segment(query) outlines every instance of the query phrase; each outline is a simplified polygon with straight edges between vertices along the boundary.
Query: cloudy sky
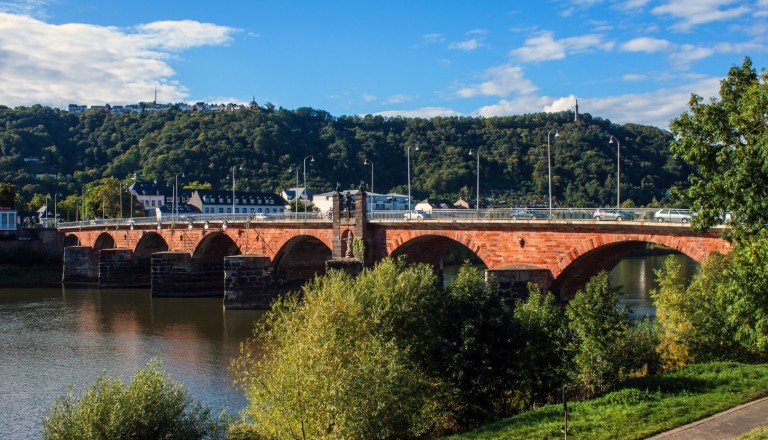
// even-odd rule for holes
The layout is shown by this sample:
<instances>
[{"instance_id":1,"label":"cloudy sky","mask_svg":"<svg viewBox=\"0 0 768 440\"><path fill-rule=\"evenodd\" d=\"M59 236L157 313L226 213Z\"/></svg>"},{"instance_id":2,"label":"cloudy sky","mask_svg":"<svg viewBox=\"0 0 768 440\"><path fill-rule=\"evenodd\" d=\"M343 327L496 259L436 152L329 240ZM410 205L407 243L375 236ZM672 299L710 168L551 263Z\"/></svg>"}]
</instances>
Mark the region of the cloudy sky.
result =
<instances>
[{"instance_id":1,"label":"cloudy sky","mask_svg":"<svg viewBox=\"0 0 768 440\"><path fill-rule=\"evenodd\" d=\"M666 128L670 119L685 111L691 93L712 97L729 68L750 55L756 68L768 67L768 0L544 0L536 1L392 0L385 2L360 1L172 0L157 1L53 0L0 0L0 104L11 106L40 104L63 108L72 103L93 105L133 103L152 100L156 89L159 102L259 102L288 108L313 107L335 115L372 114L430 117L443 115L494 116L569 109L577 97L581 111L620 123L642 123Z\"/></svg>"}]
</instances>

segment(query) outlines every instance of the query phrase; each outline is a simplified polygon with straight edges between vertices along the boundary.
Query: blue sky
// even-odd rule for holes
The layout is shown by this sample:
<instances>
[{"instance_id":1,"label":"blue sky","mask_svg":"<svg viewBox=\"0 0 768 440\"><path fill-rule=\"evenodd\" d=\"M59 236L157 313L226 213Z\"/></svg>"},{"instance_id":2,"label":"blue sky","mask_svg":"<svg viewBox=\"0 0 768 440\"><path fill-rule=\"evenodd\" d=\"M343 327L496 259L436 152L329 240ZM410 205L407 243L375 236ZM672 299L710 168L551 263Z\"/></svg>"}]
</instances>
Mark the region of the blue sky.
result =
<instances>
[{"instance_id":1,"label":"blue sky","mask_svg":"<svg viewBox=\"0 0 768 440\"><path fill-rule=\"evenodd\" d=\"M292 109L311 106L335 115L370 114L414 116L497 116L569 109L578 98L580 111L621 123L642 123L666 128L669 120L686 110L691 92L712 98L728 69L750 55L756 68L768 67L768 0L680 0L400 1L226 1L0 0L0 104L11 106L39 104L65 108L69 103L96 105L151 101L156 88L159 102L248 102L252 100Z\"/></svg>"}]
</instances>

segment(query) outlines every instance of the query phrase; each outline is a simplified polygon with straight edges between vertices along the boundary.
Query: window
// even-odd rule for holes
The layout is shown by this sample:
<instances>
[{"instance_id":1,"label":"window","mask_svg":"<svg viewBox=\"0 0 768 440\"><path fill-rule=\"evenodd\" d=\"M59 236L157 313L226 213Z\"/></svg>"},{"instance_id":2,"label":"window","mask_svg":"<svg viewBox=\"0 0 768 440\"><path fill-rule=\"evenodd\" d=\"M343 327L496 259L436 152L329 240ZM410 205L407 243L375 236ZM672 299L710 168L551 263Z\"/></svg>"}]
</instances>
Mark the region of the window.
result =
<instances>
[{"instance_id":1,"label":"window","mask_svg":"<svg viewBox=\"0 0 768 440\"><path fill-rule=\"evenodd\" d=\"M155 200L152 200L151 203L152 207L153 207L157 206L154 204L156 203Z\"/></svg>"},{"instance_id":2,"label":"window","mask_svg":"<svg viewBox=\"0 0 768 440\"><path fill-rule=\"evenodd\" d=\"M219 213L223 213L223 208L219 208Z\"/></svg>"},{"instance_id":3,"label":"window","mask_svg":"<svg viewBox=\"0 0 768 440\"><path fill-rule=\"evenodd\" d=\"M250 208L250 212L253 213L254 213L254 208Z\"/></svg>"},{"instance_id":4,"label":"window","mask_svg":"<svg viewBox=\"0 0 768 440\"><path fill-rule=\"evenodd\" d=\"M239 208L235 208L235 213L239 213Z\"/></svg>"},{"instance_id":5,"label":"window","mask_svg":"<svg viewBox=\"0 0 768 440\"><path fill-rule=\"evenodd\" d=\"M257 208L257 212L260 213L262 213L262 208Z\"/></svg>"},{"instance_id":6,"label":"window","mask_svg":"<svg viewBox=\"0 0 768 440\"><path fill-rule=\"evenodd\" d=\"M231 213L231 208L227 208L226 211L227 213Z\"/></svg>"}]
</instances>

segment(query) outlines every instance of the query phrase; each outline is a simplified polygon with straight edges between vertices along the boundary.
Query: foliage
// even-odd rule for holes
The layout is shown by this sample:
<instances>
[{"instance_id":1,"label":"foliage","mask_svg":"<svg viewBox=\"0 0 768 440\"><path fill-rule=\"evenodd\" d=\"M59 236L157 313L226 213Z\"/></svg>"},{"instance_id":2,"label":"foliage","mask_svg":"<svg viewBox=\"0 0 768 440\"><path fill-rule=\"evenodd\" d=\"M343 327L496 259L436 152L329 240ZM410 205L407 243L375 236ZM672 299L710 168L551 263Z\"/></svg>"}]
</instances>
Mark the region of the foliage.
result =
<instances>
[{"instance_id":1,"label":"foliage","mask_svg":"<svg viewBox=\"0 0 768 440\"><path fill-rule=\"evenodd\" d=\"M265 353L253 353L248 343L242 345L240 357L233 362L233 372L250 403L232 432L234 436L265 436L271 438L407 438L453 431L496 417L503 410L515 353L507 348L514 333L512 315L494 290L485 288L481 272L466 266L448 291L438 288L435 272L427 265L405 266L402 260L386 260L353 279L340 272L334 272L305 286L302 300L291 296L272 310L254 333Z\"/></svg>"},{"instance_id":2,"label":"foliage","mask_svg":"<svg viewBox=\"0 0 768 440\"><path fill-rule=\"evenodd\" d=\"M658 128L631 124L621 126L585 113L576 125L571 112L534 114L494 118L438 117L432 119L371 116L332 116L326 112L309 108L291 110L262 107L225 112L182 112L175 109L152 113L113 115L94 110L77 115L40 106L0 109L0 181L13 184L27 200L34 194L61 193L65 197L80 193L84 185L112 176L120 181L140 170L144 179L166 182L182 171L198 182L209 182L214 190L228 188L227 171L233 164L246 163L238 178L238 187L244 190L276 192L296 186L296 174L287 170L312 154L315 160L306 167L306 186L316 193L333 190L337 181L345 189L355 187L371 171L361 163L366 158L375 162L378 192L404 191L406 146L417 142L422 148L411 157L413 195L453 198L475 186L475 158L465 154L471 149L483 145L480 167L481 191L496 204L545 204L547 189L546 133L556 127L561 134L552 145L552 189L555 203L576 206L606 205L615 200L616 149L607 142L611 134L620 139L622 147L621 195L639 205L665 197L667 187L683 183L687 168L669 155L668 147L671 136Z\"/></svg>"},{"instance_id":3,"label":"foliage","mask_svg":"<svg viewBox=\"0 0 768 440\"><path fill-rule=\"evenodd\" d=\"M13 209L15 206L15 195L14 186L10 184L6 183L0 183L0 207Z\"/></svg>"},{"instance_id":4,"label":"foliage","mask_svg":"<svg viewBox=\"0 0 768 440\"><path fill-rule=\"evenodd\" d=\"M724 330L728 336L733 336L729 341L735 339L747 353L760 359L766 359L768 355L768 238L760 237L750 242L738 245L732 252L730 264L724 263L711 274L711 284L723 283L723 292L718 292L717 298L723 298L711 308L720 311L725 303L726 308ZM716 331L718 323L714 323L711 329Z\"/></svg>"},{"instance_id":5,"label":"foliage","mask_svg":"<svg viewBox=\"0 0 768 440\"><path fill-rule=\"evenodd\" d=\"M703 362L715 360L743 360L749 357L748 353L756 351L754 347L748 348L746 344L740 344L737 333L739 328L749 328L753 323L736 313L735 307L742 307L734 299L741 295L731 291L730 268L744 266L734 260L734 255L711 254L701 265L699 272L694 277L689 287L681 280L679 264L668 259L663 270L656 274L660 284L660 289L651 293L657 307L657 318L663 330L662 343L659 348L666 369L674 369L691 362Z\"/></svg>"},{"instance_id":6,"label":"foliage","mask_svg":"<svg viewBox=\"0 0 768 440\"><path fill-rule=\"evenodd\" d=\"M628 320L626 311L618 309L618 289L610 287L608 273L604 271L589 280L584 289L577 292L574 299L570 301L566 309L570 327L576 336L574 343L576 347L575 362L578 375L577 379L586 394L591 395L608 389L618 382L623 366L624 338L627 334Z\"/></svg>"},{"instance_id":7,"label":"foliage","mask_svg":"<svg viewBox=\"0 0 768 440\"><path fill-rule=\"evenodd\" d=\"M262 358L250 351L248 343L242 346L240 356L233 365L237 382L243 387L250 402L244 413L244 420L234 428L233 436L251 432L266 438L388 438L418 436L432 428L435 410L442 407L440 395L445 386L431 379L415 365L405 344L398 343L395 333L413 328L417 319L426 318L428 326L430 304L437 290L429 285L435 276L422 268L405 268L386 261L373 272L364 271L357 282L341 272L334 272L305 286L303 302L294 296L275 307L256 334L266 353ZM401 286L390 291L406 293L402 299L395 302L392 293L381 298L369 289L373 286L380 286L379 281L385 281L388 287Z\"/></svg>"},{"instance_id":8,"label":"foliage","mask_svg":"<svg viewBox=\"0 0 768 440\"><path fill-rule=\"evenodd\" d=\"M358 261L363 262L365 261L366 251L365 241L361 238L357 237L352 240L352 251L353 255Z\"/></svg>"},{"instance_id":9,"label":"foliage","mask_svg":"<svg viewBox=\"0 0 768 440\"><path fill-rule=\"evenodd\" d=\"M551 293L542 293L537 285L529 284L529 295L527 301L518 301L513 311L518 327L521 344L520 367L516 385L513 389L515 399L519 402L517 406L521 408L527 408L551 402L556 399L562 386L571 383L574 368L573 361L573 348L571 341L574 335L569 329L564 310Z\"/></svg>"},{"instance_id":10,"label":"foliage","mask_svg":"<svg viewBox=\"0 0 768 440\"><path fill-rule=\"evenodd\" d=\"M182 187L183 189L192 190L212 190L212 184L208 182L204 182L194 181L186 184Z\"/></svg>"},{"instance_id":11,"label":"foliage","mask_svg":"<svg viewBox=\"0 0 768 440\"><path fill-rule=\"evenodd\" d=\"M58 397L43 422L43 439L148 439L153 438L176 439L207 439L224 438L227 418L215 418L210 409L192 400L179 384L173 382L168 374L161 371L161 364L151 360L145 367L138 370L127 385L118 379L101 376L80 396L73 395L71 387L68 395Z\"/></svg>"},{"instance_id":12,"label":"foliage","mask_svg":"<svg viewBox=\"0 0 768 440\"><path fill-rule=\"evenodd\" d=\"M595 439L641 439L703 418L750 401L768 394L768 366L713 362L688 366L672 373L629 380L613 391L589 400L568 403L569 419L568 437ZM485 426L475 431L448 437L452 440L497 439L501 440L563 438L563 417L562 404L552 404L520 414L494 424Z\"/></svg>"},{"instance_id":13,"label":"foliage","mask_svg":"<svg viewBox=\"0 0 768 440\"><path fill-rule=\"evenodd\" d=\"M733 211L731 223L735 240L749 240L753 237L763 233L768 222L768 131L765 116L768 112L768 73L764 70L759 74L753 69L751 59L745 58L742 65L732 67L720 86L720 99L712 99L707 105L701 96L693 95L689 102L689 111L669 123L676 140L672 144L672 151L694 167L696 172L689 175L690 187L682 192L688 202L699 214L692 221L694 227L700 229L709 227L719 223L724 211Z\"/></svg>"}]
</instances>

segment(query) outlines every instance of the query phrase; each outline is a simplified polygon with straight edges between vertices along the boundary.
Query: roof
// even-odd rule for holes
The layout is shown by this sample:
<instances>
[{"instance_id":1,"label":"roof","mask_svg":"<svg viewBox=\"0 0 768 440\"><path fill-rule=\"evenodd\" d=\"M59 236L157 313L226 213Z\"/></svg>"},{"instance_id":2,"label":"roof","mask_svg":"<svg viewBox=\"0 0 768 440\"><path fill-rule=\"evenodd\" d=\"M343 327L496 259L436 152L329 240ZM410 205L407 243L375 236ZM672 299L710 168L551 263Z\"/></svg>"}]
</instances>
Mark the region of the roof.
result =
<instances>
[{"instance_id":1,"label":"roof","mask_svg":"<svg viewBox=\"0 0 768 440\"><path fill-rule=\"evenodd\" d=\"M278 205L287 205L288 203L284 198L277 194L262 192L257 192L235 191L236 205L263 205L265 201L269 201L265 204ZM203 203L219 205L218 199L231 200L223 203L227 204L231 204L232 191L200 190L195 190ZM216 200L216 202L206 202L205 197Z\"/></svg>"}]
</instances>

